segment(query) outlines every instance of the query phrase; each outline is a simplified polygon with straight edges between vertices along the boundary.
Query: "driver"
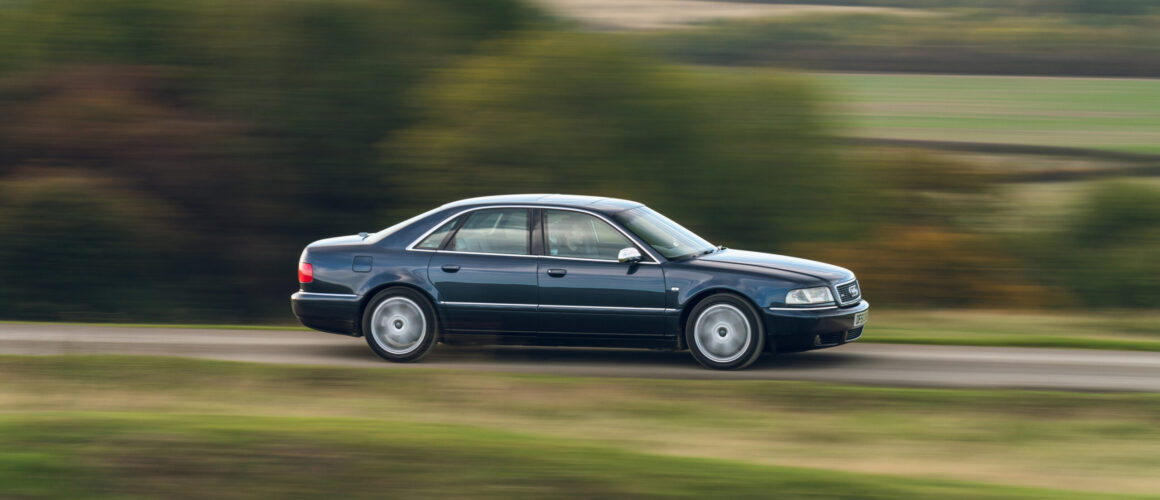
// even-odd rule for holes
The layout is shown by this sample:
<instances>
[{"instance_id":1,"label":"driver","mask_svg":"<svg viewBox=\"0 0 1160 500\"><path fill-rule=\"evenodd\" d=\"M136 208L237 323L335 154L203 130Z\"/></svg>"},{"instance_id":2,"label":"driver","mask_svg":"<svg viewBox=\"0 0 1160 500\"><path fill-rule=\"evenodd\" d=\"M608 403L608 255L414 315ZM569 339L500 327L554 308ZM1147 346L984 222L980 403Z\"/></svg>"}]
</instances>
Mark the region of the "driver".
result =
<instances>
[{"instance_id":1,"label":"driver","mask_svg":"<svg viewBox=\"0 0 1160 500\"><path fill-rule=\"evenodd\" d=\"M559 238L561 247L568 256L589 257L595 257L595 248L593 248L591 239L587 237L590 232L585 229L585 223L582 219L575 217L570 217L561 221L559 228Z\"/></svg>"}]
</instances>

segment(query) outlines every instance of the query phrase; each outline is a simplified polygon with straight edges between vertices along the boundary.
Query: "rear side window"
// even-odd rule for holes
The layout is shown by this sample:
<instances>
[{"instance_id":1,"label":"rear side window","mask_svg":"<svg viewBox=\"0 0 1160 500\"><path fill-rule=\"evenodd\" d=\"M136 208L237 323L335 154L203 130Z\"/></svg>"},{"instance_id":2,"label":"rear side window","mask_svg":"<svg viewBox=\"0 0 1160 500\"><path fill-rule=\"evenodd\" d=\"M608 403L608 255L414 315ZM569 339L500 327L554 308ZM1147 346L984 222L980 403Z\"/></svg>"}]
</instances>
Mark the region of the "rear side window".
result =
<instances>
[{"instance_id":1,"label":"rear side window","mask_svg":"<svg viewBox=\"0 0 1160 500\"><path fill-rule=\"evenodd\" d=\"M447 249L452 251L482 253L525 255L530 255L529 209L524 208L501 208L479 210L471 213L453 237Z\"/></svg>"},{"instance_id":2,"label":"rear side window","mask_svg":"<svg viewBox=\"0 0 1160 500\"><path fill-rule=\"evenodd\" d=\"M432 233L414 248L436 250L442 247L443 242L458 222L462 217L456 217L441 226Z\"/></svg>"}]
</instances>

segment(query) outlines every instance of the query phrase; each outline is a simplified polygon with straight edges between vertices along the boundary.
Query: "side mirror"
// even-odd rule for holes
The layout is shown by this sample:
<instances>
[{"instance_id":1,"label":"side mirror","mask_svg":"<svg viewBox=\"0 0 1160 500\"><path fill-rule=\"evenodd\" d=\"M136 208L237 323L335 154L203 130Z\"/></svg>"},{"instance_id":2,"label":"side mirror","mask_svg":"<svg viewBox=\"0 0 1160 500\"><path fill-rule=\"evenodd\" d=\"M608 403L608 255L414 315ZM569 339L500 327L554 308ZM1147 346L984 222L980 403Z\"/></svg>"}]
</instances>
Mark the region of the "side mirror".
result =
<instances>
[{"instance_id":1,"label":"side mirror","mask_svg":"<svg viewBox=\"0 0 1160 500\"><path fill-rule=\"evenodd\" d=\"M621 263L635 263L642 260L642 254L634 247L627 247L618 251L618 261Z\"/></svg>"}]
</instances>

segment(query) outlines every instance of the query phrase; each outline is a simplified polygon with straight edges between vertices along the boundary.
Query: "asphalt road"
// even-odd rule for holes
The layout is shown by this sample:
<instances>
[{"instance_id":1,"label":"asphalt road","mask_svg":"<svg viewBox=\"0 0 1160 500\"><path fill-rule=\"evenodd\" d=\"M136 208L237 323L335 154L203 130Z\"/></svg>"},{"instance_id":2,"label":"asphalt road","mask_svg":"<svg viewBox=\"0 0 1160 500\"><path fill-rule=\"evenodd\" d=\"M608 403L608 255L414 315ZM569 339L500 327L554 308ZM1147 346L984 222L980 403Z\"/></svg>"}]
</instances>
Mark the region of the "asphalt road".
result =
<instances>
[{"instance_id":1,"label":"asphalt road","mask_svg":"<svg viewBox=\"0 0 1160 500\"><path fill-rule=\"evenodd\" d=\"M746 371L717 372L700 368L687 352L610 349L439 346L419 364L399 365L379 360L361 339L307 331L229 330L79 326L43 324L0 324L0 354L75 355L106 354L160 355L257 362L384 368L408 367L589 376L718 379L770 379L820 381L880 385L934 387L985 387L1094 391L1131 391L1160 392L1160 353L1115 351L908 345L857 343L819 351L764 357Z\"/></svg>"}]
</instances>

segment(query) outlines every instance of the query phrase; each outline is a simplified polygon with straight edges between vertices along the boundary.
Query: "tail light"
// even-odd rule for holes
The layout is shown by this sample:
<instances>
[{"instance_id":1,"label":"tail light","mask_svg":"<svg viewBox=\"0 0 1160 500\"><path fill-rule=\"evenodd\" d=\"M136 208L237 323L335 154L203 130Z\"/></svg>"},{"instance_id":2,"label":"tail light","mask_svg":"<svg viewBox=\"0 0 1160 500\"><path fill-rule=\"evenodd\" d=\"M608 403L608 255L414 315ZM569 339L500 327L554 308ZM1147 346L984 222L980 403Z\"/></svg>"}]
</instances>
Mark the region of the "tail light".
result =
<instances>
[{"instance_id":1,"label":"tail light","mask_svg":"<svg viewBox=\"0 0 1160 500\"><path fill-rule=\"evenodd\" d=\"M298 281L301 283L309 283L313 281L313 268L312 264L305 262L300 262L298 268Z\"/></svg>"}]
</instances>

